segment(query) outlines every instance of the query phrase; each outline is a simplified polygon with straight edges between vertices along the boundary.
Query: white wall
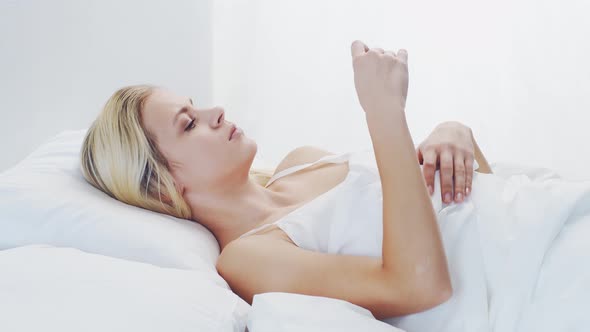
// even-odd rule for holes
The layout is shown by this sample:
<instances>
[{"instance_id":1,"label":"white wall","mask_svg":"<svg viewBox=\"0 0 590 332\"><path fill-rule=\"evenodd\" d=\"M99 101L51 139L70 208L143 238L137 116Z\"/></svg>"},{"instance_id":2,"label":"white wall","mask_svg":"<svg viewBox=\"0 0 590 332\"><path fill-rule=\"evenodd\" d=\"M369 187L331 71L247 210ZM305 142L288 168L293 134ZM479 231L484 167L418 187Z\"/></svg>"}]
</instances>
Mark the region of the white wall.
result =
<instances>
[{"instance_id":1,"label":"white wall","mask_svg":"<svg viewBox=\"0 0 590 332\"><path fill-rule=\"evenodd\" d=\"M438 122L455 119L470 126L489 160L513 162L556 169L570 175L588 178L585 167L590 161L590 132L587 128L590 95L590 43L589 3L585 0L543 1L533 0L481 2L463 0L439 1L348 1L204 0L144 1L0 0L0 171L18 161L42 141L62 130L88 127L112 91L125 84L146 82L163 85L195 98L200 106L215 104L225 106L228 120L236 123L258 142L261 157L275 164L291 149L309 143L335 152L372 146L354 88L349 46L354 39L395 51L403 47L409 51L410 85L406 111L415 143L421 142Z\"/></svg>"},{"instance_id":2,"label":"white wall","mask_svg":"<svg viewBox=\"0 0 590 332\"><path fill-rule=\"evenodd\" d=\"M548 1L530 0L473 1L463 0L439 1L284 1L266 0L238 1L215 1L213 8L213 102L226 105L227 117L243 128L246 134L256 138L264 158L277 162L292 148L308 143L334 151L371 147L370 137L354 89L349 46L354 39L361 39L371 46L395 50L408 49L410 78L406 112L415 144L419 144L439 122L455 119L471 127L484 153L491 162L509 162L556 169L565 175L590 178L586 171L590 162L590 132L588 128L590 105L590 19L590 2L583 0Z\"/></svg>"},{"instance_id":3,"label":"white wall","mask_svg":"<svg viewBox=\"0 0 590 332\"><path fill-rule=\"evenodd\" d=\"M207 104L211 102L211 0L142 1L138 0L115 1L39 0L1 0L0 5L0 172L16 163L47 138L67 129L79 129L88 127L110 95L118 88L128 84L149 83L165 86Z\"/></svg>"}]
</instances>

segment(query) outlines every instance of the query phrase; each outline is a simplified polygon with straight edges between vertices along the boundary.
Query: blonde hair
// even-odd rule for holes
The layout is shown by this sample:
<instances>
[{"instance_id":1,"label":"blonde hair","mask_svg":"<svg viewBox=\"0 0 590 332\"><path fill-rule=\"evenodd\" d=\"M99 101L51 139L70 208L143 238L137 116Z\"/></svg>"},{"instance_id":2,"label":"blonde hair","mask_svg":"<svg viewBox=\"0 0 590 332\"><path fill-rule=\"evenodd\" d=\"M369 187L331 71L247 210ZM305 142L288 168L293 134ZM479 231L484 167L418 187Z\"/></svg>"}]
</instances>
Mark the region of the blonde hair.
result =
<instances>
[{"instance_id":1,"label":"blonde hair","mask_svg":"<svg viewBox=\"0 0 590 332\"><path fill-rule=\"evenodd\" d=\"M146 130L141 121L141 112L146 99L157 86L144 84L124 87L118 90L109 98L98 117L92 123L85 136L80 153L82 174L90 184L112 197L125 203L157 212L171 215L179 218L190 219L192 214L189 206L178 190L170 170L169 164L157 147L153 135ZM267 183L273 173L273 169L263 168L252 168L249 174L251 179L263 186Z\"/></svg>"}]
</instances>

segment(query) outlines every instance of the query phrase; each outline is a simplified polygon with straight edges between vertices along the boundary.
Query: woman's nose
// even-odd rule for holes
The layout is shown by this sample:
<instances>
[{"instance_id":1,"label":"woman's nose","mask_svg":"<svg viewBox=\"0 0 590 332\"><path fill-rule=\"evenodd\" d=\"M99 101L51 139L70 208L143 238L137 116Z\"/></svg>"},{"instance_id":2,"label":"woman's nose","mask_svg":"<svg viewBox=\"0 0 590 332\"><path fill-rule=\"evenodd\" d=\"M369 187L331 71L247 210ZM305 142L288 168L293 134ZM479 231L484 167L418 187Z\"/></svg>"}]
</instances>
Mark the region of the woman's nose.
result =
<instances>
[{"instance_id":1,"label":"woman's nose","mask_svg":"<svg viewBox=\"0 0 590 332\"><path fill-rule=\"evenodd\" d=\"M223 108L224 107L217 106L207 109L199 110L203 117L207 118L208 122L211 127L217 127L223 124L223 122L225 118L225 112Z\"/></svg>"},{"instance_id":2,"label":"woman's nose","mask_svg":"<svg viewBox=\"0 0 590 332\"><path fill-rule=\"evenodd\" d=\"M212 122L213 120L213 125L217 127L223 125L224 120L225 116L225 112L223 108L218 106L217 106L212 109L211 120Z\"/></svg>"}]
</instances>

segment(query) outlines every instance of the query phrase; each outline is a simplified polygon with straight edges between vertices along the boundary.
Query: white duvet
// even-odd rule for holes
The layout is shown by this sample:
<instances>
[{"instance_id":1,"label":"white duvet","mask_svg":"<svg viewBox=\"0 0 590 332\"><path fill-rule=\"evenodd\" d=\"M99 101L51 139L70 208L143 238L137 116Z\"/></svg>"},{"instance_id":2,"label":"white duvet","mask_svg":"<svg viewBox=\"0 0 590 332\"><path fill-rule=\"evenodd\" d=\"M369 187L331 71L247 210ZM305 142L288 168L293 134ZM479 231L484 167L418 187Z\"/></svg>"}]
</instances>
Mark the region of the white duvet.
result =
<instances>
[{"instance_id":1,"label":"white duvet","mask_svg":"<svg viewBox=\"0 0 590 332\"><path fill-rule=\"evenodd\" d=\"M465 203L448 205L438 213L438 218L455 293L450 300L434 308L415 314L382 320L390 325L391 331L424 332L467 332L590 331L590 211L590 181L562 179L557 173L549 169L519 166L515 164L492 164L495 174L475 173L473 192ZM251 332L292 331L321 331L325 330L352 331L388 330L383 326L370 324L378 321L367 311L355 310L347 303L310 297L302 300L301 295L282 293L268 293L255 296L248 323ZM313 328L308 322L321 321L321 317L331 318L332 324L317 324L318 328ZM306 302L300 306L284 305L292 302ZM357 324L365 324L363 329Z\"/></svg>"},{"instance_id":2,"label":"white duvet","mask_svg":"<svg viewBox=\"0 0 590 332\"><path fill-rule=\"evenodd\" d=\"M411 315L388 319L387 322L410 332L433 331L495 331L499 332L522 331L590 331L590 209L590 180L564 180L551 170L527 168L513 174L500 175L475 173L473 193L465 203L449 205L439 213L439 222L455 293L450 300L432 309Z\"/></svg>"}]
</instances>

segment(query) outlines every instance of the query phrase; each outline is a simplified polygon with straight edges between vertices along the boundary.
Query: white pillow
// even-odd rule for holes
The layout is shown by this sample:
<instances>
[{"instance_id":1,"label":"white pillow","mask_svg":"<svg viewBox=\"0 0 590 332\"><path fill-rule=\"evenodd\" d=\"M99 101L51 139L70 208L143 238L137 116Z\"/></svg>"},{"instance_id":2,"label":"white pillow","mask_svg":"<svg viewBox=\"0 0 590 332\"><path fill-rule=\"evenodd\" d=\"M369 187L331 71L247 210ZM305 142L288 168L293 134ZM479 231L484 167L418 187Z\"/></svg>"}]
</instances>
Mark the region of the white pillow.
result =
<instances>
[{"instance_id":1,"label":"white pillow","mask_svg":"<svg viewBox=\"0 0 590 332\"><path fill-rule=\"evenodd\" d=\"M326 297L282 292L270 292L254 295L251 309L247 319L247 329L251 332L273 332L277 331L286 332L322 332L326 331L353 332L362 331L405 332L403 330L376 319L371 312L367 309L344 300Z\"/></svg>"},{"instance_id":2,"label":"white pillow","mask_svg":"<svg viewBox=\"0 0 590 332\"><path fill-rule=\"evenodd\" d=\"M38 243L77 248L84 251L172 268L209 270L217 283L228 288L227 284L216 272L215 263L219 255L219 246L213 234L205 227L197 223L129 205L112 198L86 182L81 172L79 160L80 147L87 129L62 132L42 145L15 166L0 174L0 249L10 248Z\"/></svg>"},{"instance_id":3,"label":"white pillow","mask_svg":"<svg viewBox=\"0 0 590 332\"><path fill-rule=\"evenodd\" d=\"M200 271L162 268L151 265L83 252L74 248L62 248L38 244L0 251L0 265L2 273L0 279L0 312L1 330L14 332L35 331L57 331L64 332L95 331L140 331L144 332L177 331L227 332L244 331L247 317L251 306L229 290L218 286L203 276Z\"/></svg>"}]
</instances>

